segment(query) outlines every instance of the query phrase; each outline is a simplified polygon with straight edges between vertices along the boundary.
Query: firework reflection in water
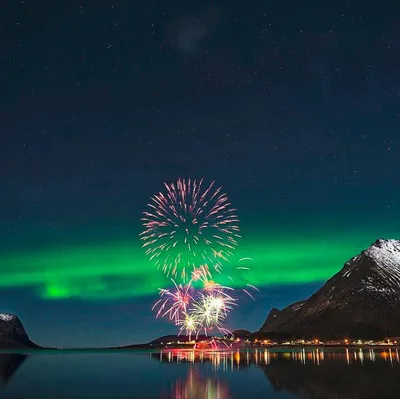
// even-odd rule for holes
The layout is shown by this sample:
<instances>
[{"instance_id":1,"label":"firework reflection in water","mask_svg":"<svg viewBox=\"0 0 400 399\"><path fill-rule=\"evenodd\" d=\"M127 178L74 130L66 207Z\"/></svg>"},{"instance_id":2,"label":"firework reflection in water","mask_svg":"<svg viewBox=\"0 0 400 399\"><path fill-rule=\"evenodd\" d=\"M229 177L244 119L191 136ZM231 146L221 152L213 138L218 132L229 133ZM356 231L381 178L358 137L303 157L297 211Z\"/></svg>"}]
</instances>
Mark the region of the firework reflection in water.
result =
<instances>
[{"instance_id":1,"label":"firework reflection in water","mask_svg":"<svg viewBox=\"0 0 400 399\"><path fill-rule=\"evenodd\" d=\"M201 363L210 362L215 369L221 369L222 371L233 370L234 368L247 367L251 364L260 365L269 365L275 361L284 361L293 362L302 365L308 365L313 364L318 366L327 361L341 361L344 365L356 364L363 365L368 362L374 363L378 362L382 364L386 363L388 367L393 367L400 364L400 357L399 348L368 349L366 348L340 349L336 352L331 350L305 348L289 351L272 350L259 348L259 349L242 350L238 349L234 350L172 350L162 351L155 356L162 362L177 363Z\"/></svg>"},{"instance_id":2,"label":"firework reflection in water","mask_svg":"<svg viewBox=\"0 0 400 399\"><path fill-rule=\"evenodd\" d=\"M179 379L173 384L170 395L162 395L161 398L171 398L171 397L179 399L208 399L212 398L227 399L230 397L228 387L216 378L203 377L192 367L190 367L187 377L184 379Z\"/></svg>"}]
</instances>

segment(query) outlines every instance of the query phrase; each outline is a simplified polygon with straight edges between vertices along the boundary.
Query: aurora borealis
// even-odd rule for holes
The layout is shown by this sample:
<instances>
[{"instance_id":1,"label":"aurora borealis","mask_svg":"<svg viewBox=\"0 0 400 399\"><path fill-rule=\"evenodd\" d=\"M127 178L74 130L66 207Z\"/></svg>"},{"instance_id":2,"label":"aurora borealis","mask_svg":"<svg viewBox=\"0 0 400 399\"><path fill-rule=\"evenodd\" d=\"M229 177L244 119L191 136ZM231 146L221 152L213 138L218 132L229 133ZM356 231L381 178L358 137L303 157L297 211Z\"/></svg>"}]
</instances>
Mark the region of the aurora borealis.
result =
<instances>
[{"instance_id":1,"label":"aurora borealis","mask_svg":"<svg viewBox=\"0 0 400 399\"><path fill-rule=\"evenodd\" d=\"M39 226L33 227L33 221L26 228L11 232L2 239L0 261L2 276L0 283L0 292L4 294L6 310L20 315L33 337L40 341L48 341L62 345L87 346L94 342L104 345L113 345L115 341L124 343L147 340L149 327L155 330L150 333L151 337L175 332L174 327L160 320L154 320L151 309L157 298L158 288L171 286L170 280L156 269L145 255L140 242L140 218L137 219L135 232L118 219L112 224L104 223L103 227L74 226L61 221L53 231L41 231ZM240 289L246 284L256 285L261 293L255 293L256 301L244 296L227 320L228 327L234 328L238 325L250 329L258 329L271 306L280 307L310 295L343 266L344 262L367 247L378 237L399 237L398 229L391 222L393 211L389 208L382 208L379 220L367 219L365 210L348 212L339 218L309 209L298 214L265 217L254 224L251 212L239 202L242 238L233 259L225 266L223 275L217 281ZM236 270L238 259L251 256L250 271L245 272ZM49 326L41 333L42 322ZM234 281L227 281L225 276L232 276Z\"/></svg>"},{"instance_id":2,"label":"aurora borealis","mask_svg":"<svg viewBox=\"0 0 400 399\"><path fill-rule=\"evenodd\" d=\"M151 338L167 332L173 333L174 329L159 320L152 320L151 307L157 299L158 288L171 286L170 280L156 269L143 252L138 234L129 234L123 239L115 240L96 237L96 233L77 229L75 233L53 239L46 245L45 239L36 245L28 245L26 236L11 252L5 250L16 245L3 240L0 259L1 271L0 290L6 297L7 310L20 314L32 331L33 337L65 345L76 345L89 344L94 339L101 344L112 345L115 340L122 342L135 341L126 325L134 325L136 340L147 340L147 327L160 328L160 333L151 332ZM258 328L271 306L280 307L309 295L342 267L345 262L367 247L378 237L399 237L395 227L387 219L363 224L363 214L347 214L347 220L358 228L341 230L343 219L333 222L331 217L307 225L299 215L299 225L279 225L271 221L265 230L258 225L242 225L242 238L234 258L224 268L225 273L217 281L241 289L245 284L254 284L260 289L260 293L255 293L256 302L244 297L227 321L229 326L239 325L252 329ZM35 303L43 309L40 318L46 320L46 324L54 323L62 336L64 330L71 331L68 337L56 338L48 333L41 334L35 328L37 317L31 307ZM240 258L251 256L250 271L238 271L235 267ZM84 333L65 325L68 321L64 314L72 315L75 326L84 326L89 329ZM109 318L120 323L123 330L116 336L114 329L110 330ZM109 231L110 236L120 236L127 233L123 227L119 233L105 226L103 231ZM105 320L106 326L101 325L105 332L97 331L96 327L100 320ZM136 325L136 319L141 321L140 329ZM233 281L225 280L228 275L233 277ZM82 308L87 316L82 320ZM108 316L104 317L104 309L108 309ZM59 308L67 310L59 313ZM140 309L138 315L134 309Z\"/></svg>"},{"instance_id":3,"label":"aurora borealis","mask_svg":"<svg viewBox=\"0 0 400 399\"><path fill-rule=\"evenodd\" d=\"M74 298L92 301L103 301L154 295L161 286L168 284L169 279L158 272L152 263L144 256L138 236L124 242L107 242L96 245L71 244L36 250L31 249L24 253L3 253L0 258L2 270L1 288L27 287L44 299L51 300ZM322 282L329 278L341 268L343 263L360 252L380 236L389 237L396 235L395 228L366 228L344 232L327 231L324 237L313 236L304 231L302 236L293 232L281 235L251 234L245 235L234 259L225 266L226 273L235 279L231 285L240 287L245 277L246 282L262 288L270 286ZM253 259L248 261L251 270L245 273L235 270L240 258L249 256Z\"/></svg>"},{"instance_id":4,"label":"aurora borealis","mask_svg":"<svg viewBox=\"0 0 400 399\"><path fill-rule=\"evenodd\" d=\"M157 299L157 290L171 283L148 259L141 247L142 215L151 196L163 189L163 184L183 178L215 180L227 195L239 217L241 240L221 279L231 276L235 287L252 284L260 289L255 302L246 297L227 319L228 328L258 329L273 306L278 308L310 295L350 259L379 238L400 238L398 168L400 147L398 38L400 30L392 4L380 4L379 13L373 5L339 1L330 4L305 2L301 7L279 2L258 2L251 7L240 1L174 1L150 4L122 0L118 3L73 1L54 9L42 0L35 2L7 2L1 13L3 56L0 73L2 122L0 136L0 311L18 314L32 339L43 345L84 346L129 344L176 332L173 327L155 318L150 309ZM235 269L240 258L253 258L245 274Z\"/></svg>"}]
</instances>

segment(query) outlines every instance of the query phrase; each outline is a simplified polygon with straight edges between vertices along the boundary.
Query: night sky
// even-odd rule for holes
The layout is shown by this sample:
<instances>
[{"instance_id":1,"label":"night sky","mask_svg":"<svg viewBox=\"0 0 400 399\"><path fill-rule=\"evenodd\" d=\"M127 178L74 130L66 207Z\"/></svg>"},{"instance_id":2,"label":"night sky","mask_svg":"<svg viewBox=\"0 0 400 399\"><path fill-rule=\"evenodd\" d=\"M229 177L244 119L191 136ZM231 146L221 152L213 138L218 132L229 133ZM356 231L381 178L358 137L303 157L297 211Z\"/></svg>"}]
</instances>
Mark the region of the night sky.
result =
<instances>
[{"instance_id":1,"label":"night sky","mask_svg":"<svg viewBox=\"0 0 400 399\"><path fill-rule=\"evenodd\" d=\"M272 306L281 307L312 294L350 258L379 238L399 238L400 64L400 3L396 1L367 2L340 0L333 2L258 1L249 3L236 1L5 1L1 8L0 121L0 311L18 314L34 342L50 346L91 346L128 344L146 341L177 330L172 324L154 318L150 308L157 299L157 289L169 282L145 257L138 235L142 230L140 218L151 196L179 177L203 178L221 185L239 214L242 238L237 253L253 259L248 279L261 289L256 302L245 296L227 321L228 327L258 330Z\"/></svg>"}]
</instances>

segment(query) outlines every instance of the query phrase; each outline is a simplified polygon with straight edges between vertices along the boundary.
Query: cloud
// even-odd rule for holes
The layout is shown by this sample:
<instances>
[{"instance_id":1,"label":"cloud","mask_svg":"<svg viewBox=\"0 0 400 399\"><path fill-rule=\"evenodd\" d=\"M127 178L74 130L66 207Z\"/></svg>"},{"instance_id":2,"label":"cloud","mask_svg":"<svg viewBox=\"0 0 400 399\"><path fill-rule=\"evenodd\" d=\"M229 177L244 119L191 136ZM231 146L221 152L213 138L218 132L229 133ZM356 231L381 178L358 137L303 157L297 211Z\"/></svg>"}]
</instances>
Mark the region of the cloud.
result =
<instances>
[{"instance_id":1,"label":"cloud","mask_svg":"<svg viewBox=\"0 0 400 399\"><path fill-rule=\"evenodd\" d=\"M214 6L205 10L194 13L193 12L180 15L178 19L175 19L167 29L167 37L171 47L179 51L192 56L198 54L204 45L205 40L212 35L221 24L222 20L222 14L220 10Z\"/></svg>"},{"instance_id":2,"label":"cloud","mask_svg":"<svg viewBox=\"0 0 400 399\"><path fill-rule=\"evenodd\" d=\"M190 54L195 54L199 49L200 43L207 35L208 30L206 26L198 21L195 23L186 25L181 28L178 32L175 43L177 49L186 52Z\"/></svg>"}]
</instances>

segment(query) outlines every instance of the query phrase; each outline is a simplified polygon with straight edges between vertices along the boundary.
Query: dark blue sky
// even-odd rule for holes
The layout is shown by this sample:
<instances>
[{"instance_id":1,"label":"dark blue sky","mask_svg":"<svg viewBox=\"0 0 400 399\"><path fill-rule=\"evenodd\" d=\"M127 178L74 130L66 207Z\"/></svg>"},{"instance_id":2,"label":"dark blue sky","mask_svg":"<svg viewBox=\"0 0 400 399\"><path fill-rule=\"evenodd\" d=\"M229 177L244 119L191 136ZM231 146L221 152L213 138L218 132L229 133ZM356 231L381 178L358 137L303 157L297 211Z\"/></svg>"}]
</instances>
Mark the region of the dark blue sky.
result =
<instances>
[{"instance_id":1,"label":"dark blue sky","mask_svg":"<svg viewBox=\"0 0 400 399\"><path fill-rule=\"evenodd\" d=\"M0 18L1 63L0 70L0 210L0 278L8 282L12 274L10 256L62 246L127 241L138 247L139 217L150 195L178 177L202 177L222 184L240 213L243 228L251 237L260 233L271 238L277 230L282 241L286 234L302 236L305 224L308 235L330 237L332 224L337 235L367 226L364 241L353 244L362 250L380 235L396 235L400 190L398 185L400 80L400 4L396 1L381 1L379 5L356 1L316 2L268 1L251 4L235 1L60 1L55 4L41 0L4 2ZM16 282L0 288L1 310L17 312L34 339L44 345L109 345L136 342L174 331L174 326L154 320L149 310L157 295L96 302L78 298L51 300L42 297L35 287ZM261 325L271 306L282 306L312 293L319 284L314 281L303 285L263 286L256 304L246 302L229 321L233 326L254 329Z\"/></svg>"}]
</instances>

